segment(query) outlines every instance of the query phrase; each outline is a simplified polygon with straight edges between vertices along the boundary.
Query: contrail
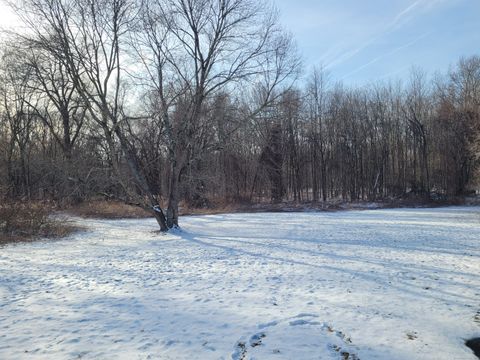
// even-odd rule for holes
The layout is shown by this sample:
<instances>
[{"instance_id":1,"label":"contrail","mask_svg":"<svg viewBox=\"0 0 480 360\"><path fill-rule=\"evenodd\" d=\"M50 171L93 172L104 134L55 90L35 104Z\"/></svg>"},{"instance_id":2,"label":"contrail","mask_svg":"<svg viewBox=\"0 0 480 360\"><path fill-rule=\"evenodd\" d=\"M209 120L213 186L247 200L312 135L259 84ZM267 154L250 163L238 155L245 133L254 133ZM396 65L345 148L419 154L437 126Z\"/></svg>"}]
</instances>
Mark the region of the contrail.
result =
<instances>
[{"instance_id":1,"label":"contrail","mask_svg":"<svg viewBox=\"0 0 480 360\"><path fill-rule=\"evenodd\" d=\"M391 22L389 22L379 34L369 39L359 46L353 49L347 51L340 55L333 61L326 65L326 69L329 69L350 59L381 38L387 35L396 30L409 21L411 17L415 12L415 10L421 11L420 5L430 5L430 7L435 4L439 2L439 0L434 0L430 2L427 0L417 0L401 11L395 16Z\"/></svg>"},{"instance_id":2,"label":"contrail","mask_svg":"<svg viewBox=\"0 0 480 360\"><path fill-rule=\"evenodd\" d=\"M388 27L395 28L397 24L401 23L402 18L403 18L413 11L421 2L422 1L416 1L413 3L398 14L397 15L394 19L389 25Z\"/></svg>"},{"instance_id":3,"label":"contrail","mask_svg":"<svg viewBox=\"0 0 480 360\"><path fill-rule=\"evenodd\" d=\"M361 66L349 73L342 77L341 81L342 80L356 73L357 73L371 65L379 61L384 58L394 54L400 51L413 45L419 41L433 33L433 31L430 31L425 33L411 41L394 49L379 56L375 58Z\"/></svg>"}]
</instances>

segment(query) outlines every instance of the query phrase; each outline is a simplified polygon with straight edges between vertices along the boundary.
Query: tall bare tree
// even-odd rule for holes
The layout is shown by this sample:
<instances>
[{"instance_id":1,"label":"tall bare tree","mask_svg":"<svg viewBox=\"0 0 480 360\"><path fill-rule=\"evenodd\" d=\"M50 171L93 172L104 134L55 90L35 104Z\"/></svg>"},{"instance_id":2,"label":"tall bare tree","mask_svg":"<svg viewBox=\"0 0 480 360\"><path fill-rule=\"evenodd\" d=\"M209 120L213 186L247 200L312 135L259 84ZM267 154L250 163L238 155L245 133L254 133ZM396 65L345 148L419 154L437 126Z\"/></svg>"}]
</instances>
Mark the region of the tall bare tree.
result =
<instances>
[{"instance_id":1,"label":"tall bare tree","mask_svg":"<svg viewBox=\"0 0 480 360\"><path fill-rule=\"evenodd\" d=\"M221 92L234 90L240 87L249 88L250 83L261 83L264 88L264 98L259 107L250 112L250 117L271 101L276 89L293 77L298 69L298 62L292 40L280 27L276 10L263 1L241 0L168 0L164 1L144 0L142 4L140 29L135 39L135 47L148 75L147 82L154 99L152 106L155 118L160 118L165 128L165 141L168 151L169 174L167 227L178 226L179 186L182 174L191 159L210 148L204 137L212 134L208 118L208 99Z\"/></svg>"}]
</instances>

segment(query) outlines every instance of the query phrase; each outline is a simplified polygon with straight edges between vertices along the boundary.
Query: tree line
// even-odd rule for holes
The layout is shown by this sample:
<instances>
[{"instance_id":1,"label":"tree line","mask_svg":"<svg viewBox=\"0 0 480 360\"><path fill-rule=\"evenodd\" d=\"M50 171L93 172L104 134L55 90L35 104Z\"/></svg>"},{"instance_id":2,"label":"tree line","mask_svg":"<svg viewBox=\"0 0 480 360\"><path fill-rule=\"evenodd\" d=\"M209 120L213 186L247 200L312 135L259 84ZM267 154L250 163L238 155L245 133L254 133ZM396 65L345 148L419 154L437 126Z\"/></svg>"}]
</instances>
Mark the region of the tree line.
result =
<instances>
[{"instance_id":1,"label":"tree line","mask_svg":"<svg viewBox=\"0 0 480 360\"><path fill-rule=\"evenodd\" d=\"M150 210L164 231L178 225L179 202L203 208L213 201L234 202L287 201L375 200L414 194L429 196L433 193L445 196L464 194L474 189L478 167L480 122L480 57L463 58L445 74L430 76L416 68L404 82L387 81L362 87L348 87L332 79L320 68L301 74L302 68L294 41L279 24L277 12L268 2L245 0L23 0L12 4L24 25L18 33L9 33L1 48L0 81L0 195L5 199L48 199L75 203L100 195L122 200Z\"/></svg>"}]
</instances>

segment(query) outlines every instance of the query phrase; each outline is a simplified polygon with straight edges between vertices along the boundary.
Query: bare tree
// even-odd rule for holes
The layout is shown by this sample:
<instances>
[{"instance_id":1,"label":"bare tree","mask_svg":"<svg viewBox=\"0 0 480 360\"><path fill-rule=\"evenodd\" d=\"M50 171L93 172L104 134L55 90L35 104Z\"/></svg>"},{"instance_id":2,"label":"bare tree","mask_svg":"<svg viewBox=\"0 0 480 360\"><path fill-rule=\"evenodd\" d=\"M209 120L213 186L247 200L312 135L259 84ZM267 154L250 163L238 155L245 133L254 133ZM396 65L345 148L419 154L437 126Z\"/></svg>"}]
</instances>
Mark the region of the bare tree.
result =
<instances>
[{"instance_id":1,"label":"bare tree","mask_svg":"<svg viewBox=\"0 0 480 360\"><path fill-rule=\"evenodd\" d=\"M124 70L120 63L125 50L123 40L127 35L135 14L135 2L127 0L99 1L88 0L80 1L59 0L51 1L46 0L38 1L21 1L23 6L19 13L34 31L34 37L27 39L37 47L42 49L60 61L68 73L73 85L87 108L89 115L102 128L113 166L120 180L121 171L117 154L118 150L117 143L124 154L139 195L129 190L128 186L122 181L123 188L144 207L152 209L162 231L168 230L164 215L157 198L149 186L141 169L134 146L125 133L125 128L129 127L129 117L125 114L123 84ZM26 8L27 12L22 11Z\"/></svg>"},{"instance_id":2,"label":"bare tree","mask_svg":"<svg viewBox=\"0 0 480 360\"><path fill-rule=\"evenodd\" d=\"M276 11L265 2L246 0L205 0L201 1L185 0L147 1L142 3L142 26L135 40L135 47L148 75L148 84L155 100L152 106L155 117L161 119L165 129L165 141L168 151L169 172L167 227L178 226L179 186L184 169L193 158L209 148L205 142L205 136L211 133L207 119L209 97L224 91L232 91L239 87L249 87L250 82L263 83L265 96L260 107L272 101L273 92L296 73L298 64L292 41L279 26ZM248 115L258 112L258 108Z\"/></svg>"},{"instance_id":3,"label":"bare tree","mask_svg":"<svg viewBox=\"0 0 480 360\"><path fill-rule=\"evenodd\" d=\"M322 68L314 68L310 77L310 81L307 88L308 109L309 113L311 128L310 134L311 148L312 183L313 201L319 201L319 188L320 186L321 196L324 203L327 199L327 195L328 191L327 186L326 139L324 119L326 111L327 96L328 76ZM318 173L320 171L320 177Z\"/></svg>"}]
</instances>

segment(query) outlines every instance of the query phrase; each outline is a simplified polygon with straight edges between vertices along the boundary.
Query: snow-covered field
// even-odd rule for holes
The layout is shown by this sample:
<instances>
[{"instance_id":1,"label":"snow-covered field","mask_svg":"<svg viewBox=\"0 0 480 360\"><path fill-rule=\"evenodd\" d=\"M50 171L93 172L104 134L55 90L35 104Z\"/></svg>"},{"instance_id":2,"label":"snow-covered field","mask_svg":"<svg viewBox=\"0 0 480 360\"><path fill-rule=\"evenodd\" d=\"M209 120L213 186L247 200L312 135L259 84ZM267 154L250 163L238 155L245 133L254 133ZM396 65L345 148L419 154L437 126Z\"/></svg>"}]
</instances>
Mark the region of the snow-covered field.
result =
<instances>
[{"instance_id":1,"label":"snow-covered field","mask_svg":"<svg viewBox=\"0 0 480 360\"><path fill-rule=\"evenodd\" d=\"M13 245L0 248L0 359L345 359L376 359L476 359L464 343L465 339L480 335L480 207L452 207L437 209L414 209L313 213L236 214L182 218L183 232L166 235L157 234L154 220L81 220L87 231L60 241Z\"/></svg>"}]
</instances>

